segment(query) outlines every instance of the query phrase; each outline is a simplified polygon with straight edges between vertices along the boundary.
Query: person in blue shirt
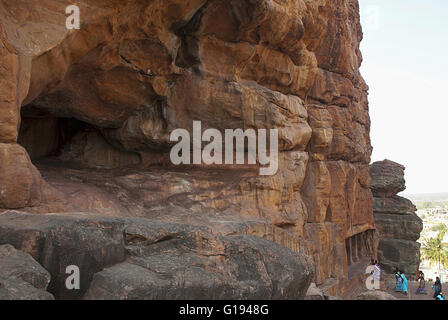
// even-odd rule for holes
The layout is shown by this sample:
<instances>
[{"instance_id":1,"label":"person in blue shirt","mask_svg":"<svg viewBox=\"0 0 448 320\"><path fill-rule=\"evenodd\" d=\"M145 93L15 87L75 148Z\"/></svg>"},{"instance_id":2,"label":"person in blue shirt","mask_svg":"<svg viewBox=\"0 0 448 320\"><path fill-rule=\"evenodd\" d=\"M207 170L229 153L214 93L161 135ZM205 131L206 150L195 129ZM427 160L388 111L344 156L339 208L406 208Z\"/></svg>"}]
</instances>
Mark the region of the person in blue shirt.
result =
<instances>
[{"instance_id":1,"label":"person in blue shirt","mask_svg":"<svg viewBox=\"0 0 448 320\"><path fill-rule=\"evenodd\" d=\"M408 293L408 282L406 277L404 273L400 271L397 271L396 275L397 281L395 289L395 291L400 292L401 292L407 295Z\"/></svg>"},{"instance_id":2,"label":"person in blue shirt","mask_svg":"<svg viewBox=\"0 0 448 320\"><path fill-rule=\"evenodd\" d=\"M441 282L439 277L436 277L436 281L432 287L433 290L434 288L434 293L433 297L436 298L437 298L437 297L442 291L442 287Z\"/></svg>"}]
</instances>

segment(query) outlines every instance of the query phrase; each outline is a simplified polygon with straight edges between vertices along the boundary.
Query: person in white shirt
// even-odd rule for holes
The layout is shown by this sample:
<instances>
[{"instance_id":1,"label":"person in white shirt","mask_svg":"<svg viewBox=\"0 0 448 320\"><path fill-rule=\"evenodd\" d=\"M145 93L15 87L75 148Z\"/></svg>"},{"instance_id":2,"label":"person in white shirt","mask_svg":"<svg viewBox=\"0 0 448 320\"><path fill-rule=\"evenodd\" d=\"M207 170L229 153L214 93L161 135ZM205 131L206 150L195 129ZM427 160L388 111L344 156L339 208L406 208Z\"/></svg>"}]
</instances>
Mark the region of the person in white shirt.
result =
<instances>
[{"instance_id":1,"label":"person in white shirt","mask_svg":"<svg viewBox=\"0 0 448 320\"><path fill-rule=\"evenodd\" d=\"M381 269L377 261L375 261L374 264L374 270L373 275L376 280L380 281L381 277Z\"/></svg>"}]
</instances>

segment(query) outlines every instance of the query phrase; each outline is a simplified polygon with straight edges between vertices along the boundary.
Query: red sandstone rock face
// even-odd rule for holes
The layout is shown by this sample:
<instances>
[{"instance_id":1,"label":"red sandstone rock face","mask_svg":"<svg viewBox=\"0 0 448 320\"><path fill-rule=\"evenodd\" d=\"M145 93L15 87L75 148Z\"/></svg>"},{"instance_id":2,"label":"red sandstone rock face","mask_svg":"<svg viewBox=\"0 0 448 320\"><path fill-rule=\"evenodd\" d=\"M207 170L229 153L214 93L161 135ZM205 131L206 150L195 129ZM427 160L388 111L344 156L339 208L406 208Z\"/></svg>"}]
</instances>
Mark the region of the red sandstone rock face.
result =
<instances>
[{"instance_id":1,"label":"red sandstone rock face","mask_svg":"<svg viewBox=\"0 0 448 320\"><path fill-rule=\"evenodd\" d=\"M28 155L23 147L16 144L5 144L1 143L0 146L0 207L12 209L40 205L42 198L43 181L38 171L31 163Z\"/></svg>"},{"instance_id":2,"label":"red sandstone rock face","mask_svg":"<svg viewBox=\"0 0 448 320\"><path fill-rule=\"evenodd\" d=\"M371 239L362 235L374 228L369 173L370 147L367 87L358 70L362 59L359 49L362 33L359 21L358 4L356 0L285 0L281 1L201 0L188 1L78 0L81 11L82 28L69 32L65 26L67 0L37 1L0 1L0 142L5 143L4 148L18 148L17 141L26 148L46 179L54 189L44 201L39 195L43 181L24 153L20 164L14 168L6 161L0 163L0 185L10 193L0 197L0 208L25 208L37 213L84 211L116 216L138 216L165 221L205 225L222 234L237 233L256 235L312 256L315 263L315 282L319 285L331 277L340 281L334 290L342 295L350 283L348 259L352 264L375 253L367 251L371 244L360 241L358 255L347 246L347 239ZM277 174L271 177L258 176L256 168L242 167L209 168L205 166L176 168L170 165L167 153L171 145L169 134L175 128L191 129L193 120L201 120L203 129L250 128L279 129L280 162ZM27 176L28 182L17 183L15 169ZM230 222L243 223L237 231L229 226Z\"/></svg>"}]
</instances>

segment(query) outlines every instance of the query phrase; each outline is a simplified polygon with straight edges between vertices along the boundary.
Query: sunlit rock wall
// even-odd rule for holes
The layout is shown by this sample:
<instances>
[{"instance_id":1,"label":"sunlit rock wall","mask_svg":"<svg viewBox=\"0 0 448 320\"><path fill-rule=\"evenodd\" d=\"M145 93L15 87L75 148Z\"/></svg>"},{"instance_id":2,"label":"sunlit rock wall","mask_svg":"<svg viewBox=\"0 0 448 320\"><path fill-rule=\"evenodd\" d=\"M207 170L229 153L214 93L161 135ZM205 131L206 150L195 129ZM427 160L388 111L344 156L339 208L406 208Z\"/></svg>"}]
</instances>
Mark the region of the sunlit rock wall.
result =
<instances>
[{"instance_id":1,"label":"sunlit rock wall","mask_svg":"<svg viewBox=\"0 0 448 320\"><path fill-rule=\"evenodd\" d=\"M332 292L342 294L349 286L349 266L372 255L370 230L374 229L369 175L370 147L367 87L359 72L362 59L359 47L362 38L358 2L354 0L190 0L83 0L77 1L81 11L81 30L67 30L65 8L72 2L67 0L38 1L18 0L0 0L0 189L0 207L6 209L17 208L40 213L84 210L111 215L131 215L212 226L222 233L238 232L261 236L311 256L315 263L315 281L318 286L331 277L340 280ZM210 170L205 165L172 169L167 154L172 144L168 135L178 127L192 131L192 120L202 120L202 129L213 128L223 131L228 128L278 129L280 154L278 174L267 177L259 176L253 168L228 166ZM56 150L59 161L76 160L91 168L110 169L108 177L100 177L115 186L105 193L99 179L84 198L78 195L76 201L64 198L68 185L45 183L19 142L29 151L32 159L53 155ZM163 165L163 170L151 169L151 175L140 174L127 175L113 171L123 167L134 167L142 173L149 163ZM68 117L90 129L78 131L69 139L65 138L71 126L64 122ZM243 227L235 231L225 221L244 221ZM359 250L349 244L351 239L359 239Z\"/></svg>"}]
</instances>

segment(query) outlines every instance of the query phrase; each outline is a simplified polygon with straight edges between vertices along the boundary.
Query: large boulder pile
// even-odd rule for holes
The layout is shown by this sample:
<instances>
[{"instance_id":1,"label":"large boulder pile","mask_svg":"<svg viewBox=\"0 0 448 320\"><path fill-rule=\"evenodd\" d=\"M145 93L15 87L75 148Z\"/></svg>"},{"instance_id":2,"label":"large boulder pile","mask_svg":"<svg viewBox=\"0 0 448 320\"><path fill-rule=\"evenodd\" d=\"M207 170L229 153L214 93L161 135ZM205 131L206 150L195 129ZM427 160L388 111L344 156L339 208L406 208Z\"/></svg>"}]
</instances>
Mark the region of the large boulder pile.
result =
<instances>
[{"instance_id":1,"label":"large boulder pile","mask_svg":"<svg viewBox=\"0 0 448 320\"><path fill-rule=\"evenodd\" d=\"M417 209L410 200L397 195L400 192L405 190L404 166L389 160L372 163L370 170L372 180L371 185L372 192L374 196L373 207L378 239L378 258L381 265L387 273L393 272L397 267L410 276L414 276L418 269L420 262L420 245L417 241L423 228L423 222L415 213Z\"/></svg>"}]
</instances>

